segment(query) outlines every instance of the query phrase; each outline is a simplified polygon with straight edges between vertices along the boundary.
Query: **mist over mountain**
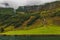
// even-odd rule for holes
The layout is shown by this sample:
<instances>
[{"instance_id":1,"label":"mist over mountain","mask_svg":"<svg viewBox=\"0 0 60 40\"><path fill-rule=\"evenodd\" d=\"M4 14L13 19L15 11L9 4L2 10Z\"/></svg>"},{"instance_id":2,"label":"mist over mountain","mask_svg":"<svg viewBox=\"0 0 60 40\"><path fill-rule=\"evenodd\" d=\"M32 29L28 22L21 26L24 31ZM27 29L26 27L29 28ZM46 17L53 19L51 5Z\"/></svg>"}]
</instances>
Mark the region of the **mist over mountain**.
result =
<instances>
[{"instance_id":1,"label":"mist over mountain","mask_svg":"<svg viewBox=\"0 0 60 40\"><path fill-rule=\"evenodd\" d=\"M44 25L50 26L48 25L54 25L55 26L56 25L60 27L60 1L55 1L53 2L49 2L44 5L34 5L36 4L32 5L27 5L21 6L21 4L17 10L16 8L16 13L15 13L13 8L17 7L16 6L16 4L14 7L8 4L7 2L3 3L2 4L6 7L5 8L1 8L0 9L0 32L9 31L10 30L11 31L16 30L20 29L19 30L23 29L22 30L28 29L39 28L37 27L41 28L39 27L44 27ZM9 7L11 8L6 8L7 7ZM11 29L12 29L13 30L11 30Z\"/></svg>"},{"instance_id":2,"label":"mist over mountain","mask_svg":"<svg viewBox=\"0 0 60 40\"><path fill-rule=\"evenodd\" d=\"M46 3L57 1L58 0L0 0L0 7L5 7L10 8L8 7L16 9L20 6L25 6L38 5L42 5ZM6 2L8 5L7 7L5 4Z\"/></svg>"}]
</instances>

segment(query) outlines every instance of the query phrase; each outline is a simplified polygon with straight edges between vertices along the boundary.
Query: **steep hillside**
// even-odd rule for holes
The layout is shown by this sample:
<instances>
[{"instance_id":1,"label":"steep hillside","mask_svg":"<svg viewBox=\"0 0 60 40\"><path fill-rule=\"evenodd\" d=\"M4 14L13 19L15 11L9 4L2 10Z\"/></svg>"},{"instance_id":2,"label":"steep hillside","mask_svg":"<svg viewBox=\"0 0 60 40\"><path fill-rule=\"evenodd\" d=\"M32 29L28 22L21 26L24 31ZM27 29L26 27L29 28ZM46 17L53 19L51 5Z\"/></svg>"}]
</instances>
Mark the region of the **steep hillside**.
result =
<instances>
[{"instance_id":1,"label":"steep hillside","mask_svg":"<svg viewBox=\"0 0 60 40\"><path fill-rule=\"evenodd\" d=\"M60 1L55 1L57 2L48 3L43 5L39 5L27 6L23 6L19 7L16 11L16 13L14 13L13 9L11 10L7 9L9 10L3 9L1 9L0 12L0 31L2 32L6 31L19 30L30 29L44 27L46 25L50 26L51 25L55 25L60 26L60 4L59 6L60 2ZM1 10L2 10L2 11L1 12ZM6 11L5 12L5 10L6 10ZM4 13L5 13L5 14L4 15ZM8 14L7 15L7 13L8 13ZM10 13L11 13L11 14L10 15Z\"/></svg>"}]
</instances>

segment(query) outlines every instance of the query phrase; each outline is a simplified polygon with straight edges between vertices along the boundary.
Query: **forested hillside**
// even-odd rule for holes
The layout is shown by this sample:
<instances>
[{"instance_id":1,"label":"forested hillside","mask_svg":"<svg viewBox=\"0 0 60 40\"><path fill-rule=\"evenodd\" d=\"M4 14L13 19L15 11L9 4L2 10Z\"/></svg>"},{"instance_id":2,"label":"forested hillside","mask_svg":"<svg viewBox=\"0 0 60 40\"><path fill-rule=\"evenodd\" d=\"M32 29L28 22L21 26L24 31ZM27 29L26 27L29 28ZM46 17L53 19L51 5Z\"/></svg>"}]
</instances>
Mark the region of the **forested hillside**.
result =
<instances>
[{"instance_id":1,"label":"forested hillside","mask_svg":"<svg viewBox=\"0 0 60 40\"><path fill-rule=\"evenodd\" d=\"M16 10L16 14L14 11L14 9L10 8L0 8L0 30L1 32L14 30L18 30L31 29L40 27L44 27L46 25L50 25L48 26L53 25L55 25L60 26L60 1L55 1L57 2L47 3L43 5L39 5L27 6L21 6Z\"/></svg>"}]
</instances>

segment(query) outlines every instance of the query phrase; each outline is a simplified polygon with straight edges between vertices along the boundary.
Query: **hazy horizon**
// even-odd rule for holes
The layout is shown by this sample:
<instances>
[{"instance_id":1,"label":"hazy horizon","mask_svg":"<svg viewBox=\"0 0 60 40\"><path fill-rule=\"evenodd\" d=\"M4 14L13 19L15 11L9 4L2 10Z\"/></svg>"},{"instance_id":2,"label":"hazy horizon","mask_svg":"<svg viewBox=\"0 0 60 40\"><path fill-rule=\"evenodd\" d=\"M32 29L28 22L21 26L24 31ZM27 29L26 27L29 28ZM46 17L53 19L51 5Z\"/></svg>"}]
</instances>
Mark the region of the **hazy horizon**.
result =
<instances>
[{"instance_id":1,"label":"hazy horizon","mask_svg":"<svg viewBox=\"0 0 60 40\"><path fill-rule=\"evenodd\" d=\"M10 7L16 9L20 6L24 6L31 5L40 5L51 2L58 1L56 0L0 0L0 7ZM9 6L7 6L3 3L8 3Z\"/></svg>"}]
</instances>

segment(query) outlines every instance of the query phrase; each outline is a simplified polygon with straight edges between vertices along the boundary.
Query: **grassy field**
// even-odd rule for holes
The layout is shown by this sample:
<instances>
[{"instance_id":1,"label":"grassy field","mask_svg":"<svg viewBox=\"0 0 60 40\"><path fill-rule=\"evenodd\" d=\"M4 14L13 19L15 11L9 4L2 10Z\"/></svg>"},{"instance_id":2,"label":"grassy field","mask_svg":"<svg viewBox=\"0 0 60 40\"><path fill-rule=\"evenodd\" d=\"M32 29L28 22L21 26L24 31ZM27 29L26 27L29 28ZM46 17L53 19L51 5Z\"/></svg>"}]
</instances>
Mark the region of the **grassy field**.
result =
<instances>
[{"instance_id":1,"label":"grassy field","mask_svg":"<svg viewBox=\"0 0 60 40\"><path fill-rule=\"evenodd\" d=\"M56 35L60 34L60 27L58 26L45 26L43 27L37 28L29 30L22 30L10 31L4 33L0 33L0 34L13 35L49 35L47 34L52 35L50 34Z\"/></svg>"}]
</instances>

